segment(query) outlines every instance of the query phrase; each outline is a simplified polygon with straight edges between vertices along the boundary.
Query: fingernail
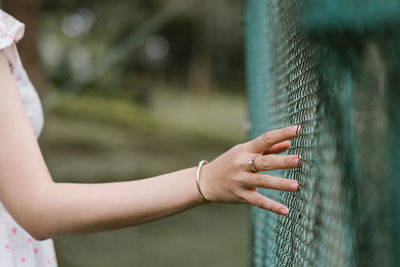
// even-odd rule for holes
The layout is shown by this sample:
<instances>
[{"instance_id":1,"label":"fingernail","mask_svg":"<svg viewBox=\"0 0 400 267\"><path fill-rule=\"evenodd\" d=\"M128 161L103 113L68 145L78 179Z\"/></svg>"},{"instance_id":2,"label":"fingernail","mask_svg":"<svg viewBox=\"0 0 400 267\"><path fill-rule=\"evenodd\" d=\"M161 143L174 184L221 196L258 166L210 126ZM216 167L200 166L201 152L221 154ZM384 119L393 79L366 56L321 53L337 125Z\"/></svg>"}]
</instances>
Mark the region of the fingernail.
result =
<instances>
[{"instance_id":1,"label":"fingernail","mask_svg":"<svg viewBox=\"0 0 400 267\"><path fill-rule=\"evenodd\" d=\"M280 210L280 214L285 215L287 215L289 212L288 208L284 207L281 207Z\"/></svg>"},{"instance_id":2,"label":"fingernail","mask_svg":"<svg viewBox=\"0 0 400 267\"><path fill-rule=\"evenodd\" d=\"M289 188L293 191L297 191L299 187L299 185L297 181L294 181L290 182Z\"/></svg>"},{"instance_id":3,"label":"fingernail","mask_svg":"<svg viewBox=\"0 0 400 267\"><path fill-rule=\"evenodd\" d=\"M301 124L297 125L296 132L296 137L299 133L300 135L301 129L301 125L299 125Z\"/></svg>"},{"instance_id":4,"label":"fingernail","mask_svg":"<svg viewBox=\"0 0 400 267\"><path fill-rule=\"evenodd\" d=\"M297 166L300 160L300 159L301 158L297 157L293 159L293 164Z\"/></svg>"}]
</instances>

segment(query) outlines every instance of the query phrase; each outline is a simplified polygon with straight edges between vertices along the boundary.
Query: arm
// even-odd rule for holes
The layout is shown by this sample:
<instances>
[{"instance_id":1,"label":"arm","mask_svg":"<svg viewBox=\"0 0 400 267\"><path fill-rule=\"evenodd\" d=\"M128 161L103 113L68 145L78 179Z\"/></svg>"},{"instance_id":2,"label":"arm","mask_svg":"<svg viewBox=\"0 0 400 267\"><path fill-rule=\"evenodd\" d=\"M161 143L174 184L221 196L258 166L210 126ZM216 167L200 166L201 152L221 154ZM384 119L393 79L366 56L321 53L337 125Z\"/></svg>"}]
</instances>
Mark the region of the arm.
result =
<instances>
[{"instance_id":1,"label":"arm","mask_svg":"<svg viewBox=\"0 0 400 267\"><path fill-rule=\"evenodd\" d=\"M35 238L40 240L55 236L100 231L135 225L177 213L202 204L202 200L196 188L196 168L191 168L160 176L136 181L98 184L82 184L54 183L44 161L32 128L24 110L17 87L14 82L4 53L0 50L0 148L0 200L17 222ZM267 170L296 167L299 159L297 156L288 156L272 155L287 149L291 145L289 139L296 136L296 126L269 132L250 142L236 146L204 167L201 174L201 185L204 195L213 202L250 203L286 216L288 212L286 207L257 193L255 188L262 187L291 191L296 191L298 185L296 181L251 172L246 160L254 154L265 153L255 161L257 170Z\"/></svg>"}]
</instances>

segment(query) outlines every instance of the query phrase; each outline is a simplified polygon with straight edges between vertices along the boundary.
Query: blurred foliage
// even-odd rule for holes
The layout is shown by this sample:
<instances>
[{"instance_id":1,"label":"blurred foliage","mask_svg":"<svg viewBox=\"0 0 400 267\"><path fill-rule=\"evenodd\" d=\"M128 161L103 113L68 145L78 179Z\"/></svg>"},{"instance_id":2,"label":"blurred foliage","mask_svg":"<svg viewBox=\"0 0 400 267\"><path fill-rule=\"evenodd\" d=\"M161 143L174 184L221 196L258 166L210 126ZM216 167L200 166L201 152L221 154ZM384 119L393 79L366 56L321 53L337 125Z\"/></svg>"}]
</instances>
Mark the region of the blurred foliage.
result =
<instances>
[{"instance_id":1,"label":"blurred foliage","mask_svg":"<svg viewBox=\"0 0 400 267\"><path fill-rule=\"evenodd\" d=\"M244 87L242 35L241 23L242 1L212 0L198 1L146 0L129 1L125 0L108 1L104 0L93 1L85 0L63 0L59 1L43 0L40 27L39 45L49 82L61 89L66 81L75 79L78 74L90 67L92 62L105 56L111 47L123 44L128 46L126 36L144 24L151 18L169 8L185 5L181 12L171 21L166 21L160 31L145 37L146 41L115 66L85 87L85 91L94 90L105 95L119 95L126 96L139 102L146 103L155 89L161 85L173 88L184 88L181 90L190 90L206 95L212 90L221 90L242 92Z\"/></svg>"},{"instance_id":2,"label":"blurred foliage","mask_svg":"<svg viewBox=\"0 0 400 267\"><path fill-rule=\"evenodd\" d=\"M78 97L68 98L68 94L60 94L62 104L55 109L55 113L78 119L82 118L109 123L119 126L128 126L149 131L159 131L165 134L170 133L175 134L179 133L182 139L186 136L197 136L200 140L212 140L215 142L230 143L233 145L237 143L242 142L246 139L246 134L244 122L246 117L245 110L245 104L242 98L237 96L218 93L212 93L210 99L200 99L189 94L184 94L171 89L156 91L149 105L150 109L145 108L126 99L114 98L110 99L100 95L86 94L82 94Z\"/></svg>"}]
</instances>

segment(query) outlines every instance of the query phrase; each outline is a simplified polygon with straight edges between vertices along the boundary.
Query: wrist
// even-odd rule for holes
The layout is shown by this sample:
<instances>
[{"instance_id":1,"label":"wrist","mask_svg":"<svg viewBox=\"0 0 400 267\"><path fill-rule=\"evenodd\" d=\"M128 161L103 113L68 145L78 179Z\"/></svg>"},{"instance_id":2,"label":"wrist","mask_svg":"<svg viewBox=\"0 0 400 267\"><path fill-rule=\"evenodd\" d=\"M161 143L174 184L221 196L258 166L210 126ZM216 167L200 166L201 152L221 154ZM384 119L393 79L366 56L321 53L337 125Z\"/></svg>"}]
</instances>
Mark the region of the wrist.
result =
<instances>
[{"instance_id":1,"label":"wrist","mask_svg":"<svg viewBox=\"0 0 400 267\"><path fill-rule=\"evenodd\" d=\"M211 203L215 202L215 199L213 195L212 188L210 182L212 179L212 173L210 164L206 164L201 167L199 178L200 184L199 182L201 192L203 196L206 201L203 200L201 196L200 192L198 193L204 204Z\"/></svg>"},{"instance_id":2,"label":"wrist","mask_svg":"<svg viewBox=\"0 0 400 267\"><path fill-rule=\"evenodd\" d=\"M191 178L187 180L190 184L189 189L190 187L191 197L191 201L193 204L193 206L197 206L199 205L206 204L201 197L197 185L196 176L198 167L193 167L192 169L191 167L190 177ZM203 171L203 170L204 169L200 170Z\"/></svg>"},{"instance_id":3,"label":"wrist","mask_svg":"<svg viewBox=\"0 0 400 267\"><path fill-rule=\"evenodd\" d=\"M202 191L200 183L200 177L202 169L206 165L209 163L205 160L203 160L199 162L196 173L196 185L200 196L203 202L207 204L211 203L212 201L206 197Z\"/></svg>"}]
</instances>

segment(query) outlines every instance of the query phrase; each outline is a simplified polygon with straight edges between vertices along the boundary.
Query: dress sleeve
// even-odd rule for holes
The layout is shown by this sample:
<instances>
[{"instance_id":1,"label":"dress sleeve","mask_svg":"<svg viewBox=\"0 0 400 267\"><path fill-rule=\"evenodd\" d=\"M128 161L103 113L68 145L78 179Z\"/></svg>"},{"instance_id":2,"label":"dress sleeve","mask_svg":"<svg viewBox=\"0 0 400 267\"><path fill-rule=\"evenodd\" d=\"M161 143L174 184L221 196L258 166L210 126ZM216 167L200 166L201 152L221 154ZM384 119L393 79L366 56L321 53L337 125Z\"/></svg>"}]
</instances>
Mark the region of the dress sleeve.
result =
<instances>
[{"instance_id":1,"label":"dress sleeve","mask_svg":"<svg viewBox=\"0 0 400 267\"><path fill-rule=\"evenodd\" d=\"M23 37L25 29L25 25L13 17L2 10L0 8L0 50L9 47L20 40Z\"/></svg>"}]
</instances>

